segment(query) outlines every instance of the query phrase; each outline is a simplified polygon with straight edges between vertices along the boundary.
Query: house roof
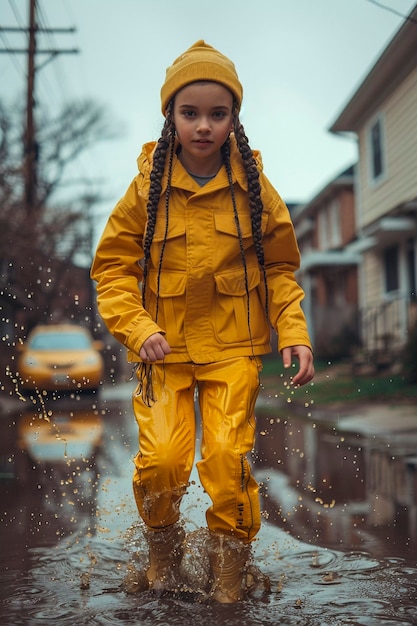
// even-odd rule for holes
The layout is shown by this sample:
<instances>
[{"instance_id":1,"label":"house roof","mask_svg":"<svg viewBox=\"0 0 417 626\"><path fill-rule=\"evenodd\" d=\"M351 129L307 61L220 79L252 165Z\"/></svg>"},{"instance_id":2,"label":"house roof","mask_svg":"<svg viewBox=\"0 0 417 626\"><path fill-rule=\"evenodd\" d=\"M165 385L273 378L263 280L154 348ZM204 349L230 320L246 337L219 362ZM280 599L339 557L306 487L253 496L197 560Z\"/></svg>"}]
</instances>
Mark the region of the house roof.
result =
<instances>
[{"instance_id":1,"label":"house roof","mask_svg":"<svg viewBox=\"0 0 417 626\"><path fill-rule=\"evenodd\" d=\"M353 189L354 181L354 172L355 166L351 165L328 183L306 204L301 204L292 208L291 214L294 221L297 221L298 219L307 217L313 214L319 206L334 195L336 191L345 188Z\"/></svg>"},{"instance_id":2,"label":"house roof","mask_svg":"<svg viewBox=\"0 0 417 626\"><path fill-rule=\"evenodd\" d=\"M332 132L356 132L363 123L396 88L417 65L417 3L416 5L354 94L329 129Z\"/></svg>"}]
</instances>

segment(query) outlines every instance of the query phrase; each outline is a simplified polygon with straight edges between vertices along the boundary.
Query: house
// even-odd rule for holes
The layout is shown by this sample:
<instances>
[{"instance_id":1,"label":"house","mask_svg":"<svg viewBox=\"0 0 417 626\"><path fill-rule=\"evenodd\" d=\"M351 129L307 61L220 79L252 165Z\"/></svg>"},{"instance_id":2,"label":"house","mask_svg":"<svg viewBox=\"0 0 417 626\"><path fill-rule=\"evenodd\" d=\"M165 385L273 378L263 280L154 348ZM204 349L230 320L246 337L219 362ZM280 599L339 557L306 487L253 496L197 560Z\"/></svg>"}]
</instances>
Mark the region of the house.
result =
<instances>
[{"instance_id":1,"label":"house","mask_svg":"<svg viewBox=\"0 0 417 626\"><path fill-rule=\"evenodd\" d=\"M355 169L353 165L331 181L307 204L294 207L291 212L301 254L301 268L296 277L306 293L303 305L316 354L321 357L332 358L346 354L357 339L358 281L358 268L360 261L360 254L349 247L356 238L356 227L354 197L354 181Z\"/></svg>"},{"instance_id":2,"label":"house","mask_svg":"<svg viewBox=\"0 0 417 626\"><path fill-rule=\"evenodd\" d=\"M345 251L360 253L361 259L358 268L359 329L363 345L370 357L378 355L391 359L407 341L408 332L416 321L417 243L417 4L330 128L333 133L353 133L357 139L359 153L355 189L356 221L357 238Z\"/></svg>"}]
</instances>

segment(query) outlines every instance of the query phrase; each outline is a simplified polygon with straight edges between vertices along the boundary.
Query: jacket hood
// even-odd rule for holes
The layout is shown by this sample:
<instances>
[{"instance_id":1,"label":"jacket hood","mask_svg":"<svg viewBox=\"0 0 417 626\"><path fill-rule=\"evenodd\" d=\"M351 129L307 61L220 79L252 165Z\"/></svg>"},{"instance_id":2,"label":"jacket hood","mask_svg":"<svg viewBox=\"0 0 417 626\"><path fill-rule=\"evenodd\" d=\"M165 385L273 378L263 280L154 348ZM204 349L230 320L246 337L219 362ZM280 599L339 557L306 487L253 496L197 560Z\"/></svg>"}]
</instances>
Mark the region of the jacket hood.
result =
<instances>
[{"instance_id":1,"label":"jacket hood","mask_svg":"<svg viewBox=\"0 0 417 626\"><path fill-rule=\"evenodd\" d=\"M153 156L157 143L156 141L152 141L144 144L140 153L137 159L137 163L138 171L146 178L144 179L149 179L151 170L152 168Z\"/></svg>"},{"instance_id":2,"label":"jacket hood","mask_svg":"<svg viewBox=\"0 0 417 626\"><path fill-rule=\"evenodd\" d=\"M157 142L155 141L145 143L142 147L142 150L137 160L138 169L144 178L146 182L150 180L150 174L153 162L153 157ZM243 188L247 188L246 172L245 172L242 161L241 156L237 147L236 140L233 134L231 134L231 149L230 156L233 174L235 179ZM253 150L253 153L259 173L263 171L263 166L261 153L257 150Z\"/></svg>"}]
</instances>

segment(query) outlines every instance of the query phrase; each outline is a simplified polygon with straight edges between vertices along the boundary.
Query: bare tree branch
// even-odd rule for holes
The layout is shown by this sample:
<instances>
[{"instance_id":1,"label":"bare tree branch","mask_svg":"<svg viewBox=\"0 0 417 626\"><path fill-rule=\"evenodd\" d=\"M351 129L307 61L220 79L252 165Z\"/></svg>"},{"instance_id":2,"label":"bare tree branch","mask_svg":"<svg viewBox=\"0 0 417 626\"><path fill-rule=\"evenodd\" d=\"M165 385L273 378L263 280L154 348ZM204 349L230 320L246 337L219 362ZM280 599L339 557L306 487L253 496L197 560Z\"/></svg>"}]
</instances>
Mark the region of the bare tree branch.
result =
<instances>
[{"instance_id":1,"label":"bare tree branch","mask_svg":"<svg viewBox=\"0 0 417 626\"><path fill-rule=\"evenodd\" d=\"M36 205L29 214L24 199L24 177L22 139L23 118L20 112L14 109L8 110L0 101L0 266L1 270L0 287L0 309L13 306L28 327L45 320L54 313L54 308L63 306L65 292L74 289L73 278L76 257L83 253L87 261L91 256L91 213L93 206L102 198L87 185L86 191L71 198L69 189L67 200L58 204L53 202L53 193L60 188L68 167L85 151L100 142L112 139L120 133L102 106L90 101L69 103L53 118L43 118L37 124L37 140L39 147ZM80 314L74 301L73 312Z\"/></svg>"}]
</instances>

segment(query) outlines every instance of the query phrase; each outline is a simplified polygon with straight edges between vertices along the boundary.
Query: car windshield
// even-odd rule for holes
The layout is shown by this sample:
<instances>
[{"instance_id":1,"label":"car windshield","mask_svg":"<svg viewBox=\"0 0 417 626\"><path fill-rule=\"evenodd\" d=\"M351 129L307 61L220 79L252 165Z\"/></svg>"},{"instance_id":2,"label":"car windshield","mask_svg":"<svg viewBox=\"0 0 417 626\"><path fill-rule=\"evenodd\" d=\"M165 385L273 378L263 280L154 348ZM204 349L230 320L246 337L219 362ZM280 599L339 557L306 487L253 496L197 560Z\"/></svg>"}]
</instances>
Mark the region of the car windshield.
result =
<instances>
[{"instance_id":1,"label":"car windshield","mask_svg":"<svg viewBox=\"0 0 417 626\"><path fill-rule=\"evenodd\" d=\"M87 336L83 333L71 332L48 332L48 333L36 335L30 342L30 348L34 350L84 350L90 348L90 342Z\"/></svg>"}]
</instances>

